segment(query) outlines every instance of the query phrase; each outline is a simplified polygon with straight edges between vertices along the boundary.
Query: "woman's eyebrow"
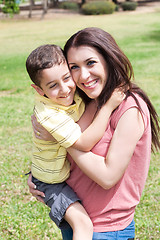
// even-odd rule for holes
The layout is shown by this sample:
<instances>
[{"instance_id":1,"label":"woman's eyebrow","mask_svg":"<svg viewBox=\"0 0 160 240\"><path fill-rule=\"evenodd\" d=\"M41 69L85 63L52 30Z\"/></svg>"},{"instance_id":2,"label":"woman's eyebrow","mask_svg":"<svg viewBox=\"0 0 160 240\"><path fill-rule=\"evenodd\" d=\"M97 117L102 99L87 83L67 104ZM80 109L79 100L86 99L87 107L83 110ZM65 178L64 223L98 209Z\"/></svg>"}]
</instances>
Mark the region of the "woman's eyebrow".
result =
<instances>
[{"instance_id":1,"label":"woman's eyebrow","mask_svg":"<svg viewBox=\"0 0 160 240\"><path fill-rule=\"evenodd\" d=\"M87 59L84 61L86 62L94 58L95 57L91 57Z\"/></svg>"},{"instance_id":2,"label":"woman's eyebrow","mask_svg":"<svg viewBox=\"0 0 160 240\"><path fill-rule=\"evenodd\" d=\"M86 58L88 59L84 60L84 62L88 62L90 60L94 58L95 57L89 57L91 58ZM75 63L69 63L68 61L69 66L71 64L77 64Z\"/></svg>"},{"instance_id":3,"label":"woman's eyebrow","mask_svg":"<svg viewBox=\"0 0 160 240\"><path fill-rule=\"evenodd\" d=\"M68 61L68 65L73 64L77 64L75 63L69 63Z\"/></svg>"}]
</instances>

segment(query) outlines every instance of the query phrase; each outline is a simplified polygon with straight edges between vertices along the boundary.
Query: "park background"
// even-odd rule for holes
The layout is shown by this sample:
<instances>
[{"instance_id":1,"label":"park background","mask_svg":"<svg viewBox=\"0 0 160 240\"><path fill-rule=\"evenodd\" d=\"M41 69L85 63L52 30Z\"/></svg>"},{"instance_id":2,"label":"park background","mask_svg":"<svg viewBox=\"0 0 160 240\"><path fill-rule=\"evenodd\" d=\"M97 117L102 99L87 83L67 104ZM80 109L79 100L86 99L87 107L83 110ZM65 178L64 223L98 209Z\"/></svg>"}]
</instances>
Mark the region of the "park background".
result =
<instances>
[{"instance_id":1,"label":"park background","mask_svg":"<svg viewBox=\"0 0 160 240\"><path fill-rule=\"evenodd\" d=\"M147 10L143 11L139 10L132 12L116 12L110 15L90 16L86 16L76 13L66 13L55 12L51 16L50 12L42 21L38 12L30 19L23 13L16 17L0 17L0 157L1 172L0 177L0 239L4 240L8 239L19 240L37 240L46 239L61 240L60 232L48 216L49 209L45 206L38 202L30 194L26 183L28 178L24 174L30 170L32 150L32 131L30 119L33 110L34 98L34 93L30 85L31 83L25 69L25 61L30 52L39 45L50 43L58 44L63 48L66 41L73 33L85 27L99 27L107 31L112 34L133 65L135 76L135 82L141 86L149 96L160 116L160 11L160 7L155 7L153 11ZM136 225L136 240L160 239L160 196L159 165L160 153L154 153L151 158L151 163L147 182L139 205L136 209L135 219Z\"/></svg>"}]
</instances>

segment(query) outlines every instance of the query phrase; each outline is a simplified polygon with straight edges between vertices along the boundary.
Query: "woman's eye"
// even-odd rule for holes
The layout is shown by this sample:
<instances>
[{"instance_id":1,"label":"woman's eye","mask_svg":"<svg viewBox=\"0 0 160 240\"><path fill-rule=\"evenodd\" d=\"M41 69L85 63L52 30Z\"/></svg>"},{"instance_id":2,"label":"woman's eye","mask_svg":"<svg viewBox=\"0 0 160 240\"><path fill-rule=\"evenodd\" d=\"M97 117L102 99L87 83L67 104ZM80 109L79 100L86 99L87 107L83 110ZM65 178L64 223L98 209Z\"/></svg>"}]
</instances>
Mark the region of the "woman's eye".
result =
<instances>
[{"instance_id":1,"label":"woman's eye","mask_svg":"<svg viewBox=\"0 0 160 240\"><path fill-rule=\"evenodd\" d=\"M75 65L74 65L69 68L72 70L77 69L79 67Z\"/></svg>"},{"instance_id":2,"label":"woman's eye","mask_svg":"<svg viewBox=\"0 0 160 240\"><path fill-rule=\"evenodd\" d=\"M88 62L87 65L91 66L92 65L97 62L93 61L95 60L92 60Z\"/></svg>"}]
</instances>

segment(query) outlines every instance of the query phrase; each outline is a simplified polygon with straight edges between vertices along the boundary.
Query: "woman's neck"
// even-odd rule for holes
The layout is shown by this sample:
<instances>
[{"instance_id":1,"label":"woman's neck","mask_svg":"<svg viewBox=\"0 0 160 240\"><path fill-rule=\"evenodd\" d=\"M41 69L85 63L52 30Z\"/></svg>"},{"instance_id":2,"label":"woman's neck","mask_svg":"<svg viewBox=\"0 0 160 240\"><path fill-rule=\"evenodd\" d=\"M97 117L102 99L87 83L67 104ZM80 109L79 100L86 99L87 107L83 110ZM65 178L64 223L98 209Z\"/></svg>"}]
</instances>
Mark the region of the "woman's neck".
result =
<instances>
[{"instance_id":1,"label":"woman's neck","mask_svg":"<svg viewBox=\"0 0 160 240\"><path fill-rule=\"evenodd\" d=\"M80 126L82 131L83 131L90 125L94 118L97 111L97 104L95 100L93 100L88 104L87 103L86 107L85 111L82 116L78 122L78 123Z\"/></svg>"}]
</instances>

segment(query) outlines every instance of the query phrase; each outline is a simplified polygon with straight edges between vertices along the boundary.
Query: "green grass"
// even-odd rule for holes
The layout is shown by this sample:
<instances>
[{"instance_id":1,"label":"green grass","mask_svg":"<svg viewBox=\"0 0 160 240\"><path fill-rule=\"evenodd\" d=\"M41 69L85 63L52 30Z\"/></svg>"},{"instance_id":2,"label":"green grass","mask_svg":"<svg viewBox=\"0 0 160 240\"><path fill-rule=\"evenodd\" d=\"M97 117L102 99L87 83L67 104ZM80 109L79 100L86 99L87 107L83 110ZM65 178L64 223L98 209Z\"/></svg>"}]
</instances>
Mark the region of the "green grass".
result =
<instances>
[{"instance_id":1,"label":"green grass","mask_svg":"<svg viewBox=\"0 0 160 240\"><path fill-rule=\"evenodd\" d=\"M160 68L159 64L160 56L160 12L155 13L133 14L123 13L110 15L96 16L66 15L56 16L49 20L6 20L0 21L0 114L0 149L1 157L0 161L1 167L0 181L1 185L0 194L1 210L0 219L0 239L4 240L9 239L20 240L36 239L34 240L49 239L57 240L62 239L60 233L48 216L48 208L41 204L36 202L34 198L29 194L26 182L28 178L23 174L30 169L32 143L30 116L32 114L33 102L33 92L30 86L31 83L27 75L25 68L25 60L29 53L36 47L42 44L49 43L59 44L63 47L68 37L79 29L89 26L101 27L112 34L131 61L135 72L135 80L149 95L159 115L160 115ZM142 197L141 202L136 209L135 219L136 225L136 239L144 240L153 239L158 240L160 235L160 201L159 194L160 190L159 171L159 164L160 154L152 155L148 179Z\"/></svg>"}]
</instances>

